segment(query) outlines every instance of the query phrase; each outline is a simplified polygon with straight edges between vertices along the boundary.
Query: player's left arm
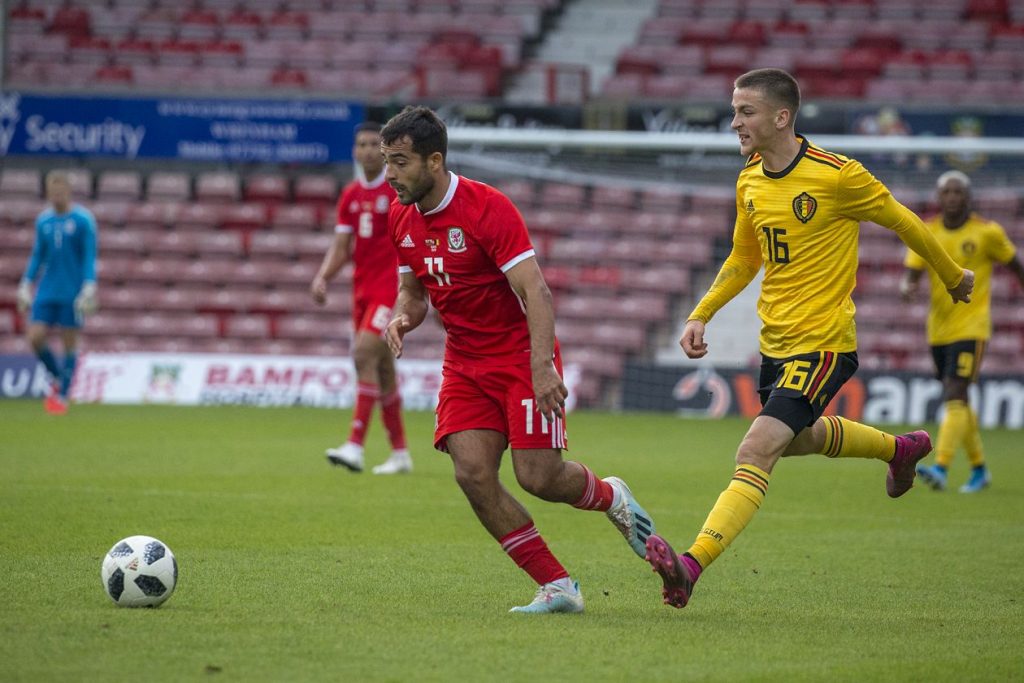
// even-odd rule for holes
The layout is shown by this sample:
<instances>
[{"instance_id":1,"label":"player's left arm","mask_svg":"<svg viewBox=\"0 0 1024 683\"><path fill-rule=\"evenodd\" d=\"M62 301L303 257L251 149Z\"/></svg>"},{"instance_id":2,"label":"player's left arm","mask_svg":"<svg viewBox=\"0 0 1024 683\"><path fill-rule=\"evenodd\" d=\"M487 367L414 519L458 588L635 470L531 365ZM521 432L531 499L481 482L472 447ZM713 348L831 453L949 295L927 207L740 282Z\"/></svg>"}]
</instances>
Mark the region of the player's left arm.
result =
<instances>
[{"instance_id":1,"label":"player's left arm","mask_svg":"<svg viewBox=\"0 0 1024 683\"><path fill-rule=\"evenodd\" d=\"M974 283L974 273L957 265L926 227L919 217L888 194L880 210L870 219L882 226L894 231L906 245L920 256L936 273L946 287L954 302L969 303Z\"/></svg>"},{"instance_id":2,"label":"player's left arm","mask_svg":"<svg viewBox=\"0 0 1024 683\"><path fill-rule=\"evenodd\" d=\"M523 302L530 334L531 346L531 368L534 392L539 412L550 422L555 417L564 417L564 408L568 390L554 366L554 315L552 295L544 279L535 256L531 256L521 261L504 272L512 288Z\"/></svg>"},{"instance_id":3,"label":"player's left arm","mask_svg":"<svg viewBox=\"0 0 1024 683\"><path fill-rule=\"evenodd\" d=\"M974 273L957 265L927 228L919 217L896 200L884 185L879 181L858 162L850 159L842 168L837 187L837 198L841 214L859 221L872 221L895 232L904 243L915 252L935 271L954 301L969 302L974 280Z\"/></svg>"},{"instance_id":4,"label":"player's left arm","mask_svg":"<svg viewBox=\"0 0 1024 683\"><path fill-rule=\"evenodd\" d=\"M86 214L82 227L82 261L83 283L79 293L74 302L76 311L81 315L93 314L98 308L98 294L96 264L97 256L97 230L95 221L90 214Z\"/></svg>"}]
</instances>

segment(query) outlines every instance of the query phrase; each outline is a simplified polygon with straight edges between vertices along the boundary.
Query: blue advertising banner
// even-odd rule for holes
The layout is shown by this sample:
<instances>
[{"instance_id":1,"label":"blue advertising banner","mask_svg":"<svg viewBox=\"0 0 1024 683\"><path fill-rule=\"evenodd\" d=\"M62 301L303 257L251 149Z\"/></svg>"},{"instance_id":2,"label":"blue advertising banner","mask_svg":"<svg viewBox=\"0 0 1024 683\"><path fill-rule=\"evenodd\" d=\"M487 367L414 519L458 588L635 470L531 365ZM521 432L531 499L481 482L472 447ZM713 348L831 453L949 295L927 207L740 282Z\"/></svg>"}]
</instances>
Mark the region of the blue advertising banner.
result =
<instances>
[{"instance_id":1,"label":"blue advertising banner","mask_svg":"<svg viewBox=\"0 0 1024 683\"><path fill-rule=\"evenodd\" d=\"M10 92L0 93L0 156L16 155L108 156L127 159L170 158L199 161L302 163L349 162L355 126L364 119L364 109L360 103L325 100L276 100L78 97L31 95Z\"/></svg>"},{"instance_id":2,"label":"blue advertising banner","mask_svg":"<svg viewBox=\"0 0 1024 683\"><path fill-rule=\"evenodd\" d=\"M46 393L50 384L47 372L42 364L33 354L0 354L0 398L42 398Z\"/></svg>"}]
</instances>

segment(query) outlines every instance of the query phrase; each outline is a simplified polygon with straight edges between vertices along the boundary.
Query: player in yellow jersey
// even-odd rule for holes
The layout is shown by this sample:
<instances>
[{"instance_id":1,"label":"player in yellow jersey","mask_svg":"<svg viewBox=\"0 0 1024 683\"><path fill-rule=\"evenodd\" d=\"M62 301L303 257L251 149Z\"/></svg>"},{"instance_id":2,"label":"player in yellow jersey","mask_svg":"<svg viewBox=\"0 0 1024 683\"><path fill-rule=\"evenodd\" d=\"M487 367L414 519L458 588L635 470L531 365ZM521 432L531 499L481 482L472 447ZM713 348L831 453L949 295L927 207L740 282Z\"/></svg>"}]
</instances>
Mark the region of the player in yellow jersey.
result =
<instances>
[{"instance_id":1,"label":"player in yellow jersey","mask_svg":"<svg viewBox=\"0 0 1024 683\"><path fill-rule=\"evenodd\" d=\"M860 221L873 221L894 231L934 269L953 301L969 301L974 275L955 264L917 216L897 202L887 189L856 161L819 149L794 131L800 101L799 86L793 77L780 69L762 69L746 73L735 81L732 127L739 136L741 152L750 156L737 181L735 225L732 250L709 290L688 318L680 343L687 356L698 359L708 354L704 327L721 307L741 291L764 265L765 273L758 305L762 359L759 394L763 406L735 453L737 466L728 488L720 495L691 548L679 556L663 538L652 534L646 544L646 558L663 579L665 603L678 607L685 606L702 571L721 554L751 520L764 498L774 465L780 457L807 454L878 459L888 463L887 495L897 498L913 486L916 463L931 450L930 438L924 430L896 437L838 416L821 417L832 397L857 368L853 291L857 266L857 239Z\"/></svg>"},{"instance_id":2,"label":"player in yellow jersey","mask_svg":"<svg viewBox=\"0 0 1024 683\"><path fill-rule=\"evenodd\" d=\"M985 348L991 335L990 298L990 281L994 262L1007 264L1024 287L1024 270L1014 247L999 224L987 220L971 211L970 180L963 172L950 171L940 176L936 184L941 214L927 223L927 227L957 263L975 272L976 284L971 303L965 306L952 306L935 273L929 270L931 285L931 298L927 329L928 340L936 366L937 376L943 383L944 416L940 425L936 446L936 461L934 465L917 467L917 477L936 490L945 490L949 466L958 448L963 445L972 467L970 478L959 490L963 493L976 493L990 484L990 474L985 463L976 414L969 404L968 388L977 378ZM917 292L926 264L915 252L908 252L905 261L907 269L901 284L901 291L907 300Z\"/></svg>"}]
</instances>

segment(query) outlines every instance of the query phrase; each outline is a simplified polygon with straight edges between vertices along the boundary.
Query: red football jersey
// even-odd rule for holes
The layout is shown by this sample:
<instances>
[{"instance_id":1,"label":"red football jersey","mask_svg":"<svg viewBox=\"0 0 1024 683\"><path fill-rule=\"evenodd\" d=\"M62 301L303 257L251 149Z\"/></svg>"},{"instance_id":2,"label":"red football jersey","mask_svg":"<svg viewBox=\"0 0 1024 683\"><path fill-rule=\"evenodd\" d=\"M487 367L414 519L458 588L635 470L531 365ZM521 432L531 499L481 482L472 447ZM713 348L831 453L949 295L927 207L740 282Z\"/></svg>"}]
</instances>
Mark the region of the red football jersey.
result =
<instances>
[{"instance_id":1,"label":"red football jersey","mask_svg":"<svg viewBox=\"0 0 1024 683\"><path fill-rule=\"evenodd\" d=\"M508 363L528 363L530 347L529 328L522 303L503 274L518 263L535 255L523 218L509 199L493 187L450 173L451 182L446 196L435 209L423 214L417 205L391 204L391 235L398 252L400 273L412 272L426 286L431 304L438 310L447 333L446 359Z\"/></svg>"},{"instance_id":2,"label":"red football jersey","mask_svg":"<svg viewBox=\"0 0 1024 683\"><path fill-rule=\"evenodd\" d=\"M354 267L353 278L354 296L358 299L393 302L397 296L398 280L397 273L397 255L390 239L388 227L390 204L397 194L385 181L385 175L383 171L379 177L369 182L362 179L354 180L344 188L338 200L336 232L353 234L354 246L352 256Z\"/></svg>"}]
</instances>

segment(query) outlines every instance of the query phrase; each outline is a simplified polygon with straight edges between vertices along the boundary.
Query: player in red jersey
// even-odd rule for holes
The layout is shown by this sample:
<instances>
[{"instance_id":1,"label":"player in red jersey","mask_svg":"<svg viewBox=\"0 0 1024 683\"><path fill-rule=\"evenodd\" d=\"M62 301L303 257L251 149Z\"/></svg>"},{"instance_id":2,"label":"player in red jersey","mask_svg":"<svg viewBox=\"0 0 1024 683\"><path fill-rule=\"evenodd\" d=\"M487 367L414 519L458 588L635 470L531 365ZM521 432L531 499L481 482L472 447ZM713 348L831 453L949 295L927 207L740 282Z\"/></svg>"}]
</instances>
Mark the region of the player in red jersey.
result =
<instances>
[{"instance_id":1,"label":"player in red jersey","mask_svg":"<svg viewBox=\"0 0 1024 683\"><path fill-rule=\"evenodd\" d=\"M655 527L623 481L612 476L601 481L583 464L561 459L566 444L564 404L568 392L561 378L561 360L555 336L552 299L537 262L523 218L507 197L489 186L449 172L446 167L447 135L444 123L427 107L408 107L388 122L381 133L387 180L397 192L398 201L392 204L390 232L398 253L401 282L395 312L384 337L396 357L401 355L404 335L424 322L428 301L437 309L447 335L434 445L452 457L456 479L482 524L504 549L540 586L532 603L511 611L533 613L583 611L583 600L578 587L541 538L528 512L501 484L498 474L503 451L510 446L516 479L526 491L542 499L605 512L641 558L645 541Z\"/></svg>"},{"instance_id":2,"label":"player in red jersey","mask_svg":"<svg viewBox=\"0 0 1024 683\"><path fill-rule=\"evenodd\" d=\"M386 182L380 150L380 124L367 122L356 127L353 155L357 177L343 189L338 201L335 237L311 286L312 297L320 305L326 303L327 283L350 259L354 262L353 285L353 322L355 330L353 353L358 383L356 401L349 437L345 443L326 452L330 462L356 472L363 471L363 444L374 405L380 399L383 422L393 449L388 460L372 469L375 474L392 474L412 471L412 463L406 444L394 361L381 335L390 318L398 288L397 257L388 232L388 210L395 193Z\"/></svg>"}]
</instances>

